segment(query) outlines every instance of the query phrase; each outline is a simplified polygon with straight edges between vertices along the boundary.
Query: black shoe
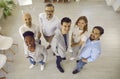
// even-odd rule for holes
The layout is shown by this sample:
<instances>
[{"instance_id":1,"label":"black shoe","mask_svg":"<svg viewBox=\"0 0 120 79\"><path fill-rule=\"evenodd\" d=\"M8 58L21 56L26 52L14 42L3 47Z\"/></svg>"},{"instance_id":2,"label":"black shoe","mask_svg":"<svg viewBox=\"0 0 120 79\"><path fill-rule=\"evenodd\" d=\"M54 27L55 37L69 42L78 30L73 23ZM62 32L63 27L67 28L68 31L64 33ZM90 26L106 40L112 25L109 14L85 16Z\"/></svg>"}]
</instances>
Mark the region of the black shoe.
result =
<instances>
[{"instance_id":1,"label":"black shoe","mask_svg":"<svg viewBox=\"0 0 120 79\"><path fill-rule=\"evenodd\" d=\"M71 73L76 74L79 72L77 69L76 69Z\"/></svg>"},{"instance_id":2,"label":"black shoe","mask_svg":"<svg viewBox=\"0 0 120 79\"><path fill-rule=\"evenodd\" d=\"M76 60L77 64L80 60Z\"/></svg>"},{"instance_id":3,"label":"black shoe","mask_svg":"<svg viewBox=\"0 0 120 79\"><path fill-rule=\"evenodd\" d=\"M61 73L65 73L64 72L63 68L58 68L58 69Z\"/></svg>"}]
</instances>

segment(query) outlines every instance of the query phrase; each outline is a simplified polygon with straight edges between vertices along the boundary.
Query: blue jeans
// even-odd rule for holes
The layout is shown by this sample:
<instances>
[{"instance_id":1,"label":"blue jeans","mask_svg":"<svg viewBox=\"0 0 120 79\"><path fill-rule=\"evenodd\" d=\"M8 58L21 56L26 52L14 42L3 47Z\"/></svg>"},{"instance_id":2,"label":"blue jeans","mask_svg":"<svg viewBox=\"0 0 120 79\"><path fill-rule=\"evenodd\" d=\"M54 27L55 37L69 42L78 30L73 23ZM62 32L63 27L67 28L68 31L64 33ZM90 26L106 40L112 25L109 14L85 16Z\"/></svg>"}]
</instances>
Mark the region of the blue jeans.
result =
<instances>
[{"instance_id":1,"label":"blue jeans","mask_svg":"<svg viewBox=\"0 0 120 79\"><path fill-rule=\"evenodd\" d=\"M35 62L34 60L31 56L29 59L31 64L35 65L36 64L36 60ZM46 64L42 61L42 60L38 62L42 65Z\"/></svg>"},{"instance_id":2,"label":"blue jeans","mask_svg":"<svg viewBox=\"0 0 120 79\"><path fill-rule=\"evenodd\" d=\"M76 69L79 71L82 69L85 64L88 64L86 62L82 62L81 58L78 63L77 61L77 65Z\"/></svg>"}]
</instances>

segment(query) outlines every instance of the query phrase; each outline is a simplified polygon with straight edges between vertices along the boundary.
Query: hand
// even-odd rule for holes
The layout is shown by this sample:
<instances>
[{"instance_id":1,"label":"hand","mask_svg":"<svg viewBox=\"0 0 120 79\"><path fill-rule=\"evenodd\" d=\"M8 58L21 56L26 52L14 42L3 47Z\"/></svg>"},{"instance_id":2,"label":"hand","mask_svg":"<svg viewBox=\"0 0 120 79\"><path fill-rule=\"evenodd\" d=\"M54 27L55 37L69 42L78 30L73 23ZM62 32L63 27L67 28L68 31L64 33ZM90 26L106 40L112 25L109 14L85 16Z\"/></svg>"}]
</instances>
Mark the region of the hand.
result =
<instances>
[{"instance_id":1,"label":"hand","mask_svg":"<svg viewBox=\"0 0 120 79\"><path fill-rule=\"evenodd\" d=\"M63 58L62 59L62 60L66 60L66 57L65 57Z\"/></svg>"},{"instance_id":2,"label":"hand","mask_svg":"<svg viewBox=\"0 0 120 79\"><path fill-rule=\"evenodd\" d=\"M76 60L77 64L80 60Z\"/></svg>"},{"instance_id":3,"label":"hand","mask_svg":"<svg viewBox=\"0 0 120 79\"><path fill-rule=\"evenodd\" d=\"M71 47L74 47L74 44L71 44Z\"/></svg>"},{"instance_id":4,"label":"hand","mask_svg":"<svg viewBox=\"0 0 120 79\"><path fill-rule=\"evenodd\" d=\"M82 62L87 62L87 59L86 58L82 58Z\"/></svg>"}]
</instances>

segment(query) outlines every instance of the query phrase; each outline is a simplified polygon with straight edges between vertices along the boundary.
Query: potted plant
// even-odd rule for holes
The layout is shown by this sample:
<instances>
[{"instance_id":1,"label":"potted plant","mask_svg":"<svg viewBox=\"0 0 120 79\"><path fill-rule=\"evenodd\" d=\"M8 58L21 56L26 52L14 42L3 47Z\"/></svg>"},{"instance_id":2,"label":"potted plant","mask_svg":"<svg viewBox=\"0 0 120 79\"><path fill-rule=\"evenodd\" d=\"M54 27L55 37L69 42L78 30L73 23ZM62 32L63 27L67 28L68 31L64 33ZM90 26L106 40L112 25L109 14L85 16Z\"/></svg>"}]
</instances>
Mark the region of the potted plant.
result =
<instances>
[{"instance_id":1,"label":"potted plant","mask_svg":"<svg viewBox=\"0 0 120 79\"><path fill-rule=\"evenodd\" d=\"M15 4L13 0L0 0L0 8L4 9L3 10L3 14L4 18L8 18L6 17L12 15L12 11L15 6Z\"/></svg>"}]
</instances>

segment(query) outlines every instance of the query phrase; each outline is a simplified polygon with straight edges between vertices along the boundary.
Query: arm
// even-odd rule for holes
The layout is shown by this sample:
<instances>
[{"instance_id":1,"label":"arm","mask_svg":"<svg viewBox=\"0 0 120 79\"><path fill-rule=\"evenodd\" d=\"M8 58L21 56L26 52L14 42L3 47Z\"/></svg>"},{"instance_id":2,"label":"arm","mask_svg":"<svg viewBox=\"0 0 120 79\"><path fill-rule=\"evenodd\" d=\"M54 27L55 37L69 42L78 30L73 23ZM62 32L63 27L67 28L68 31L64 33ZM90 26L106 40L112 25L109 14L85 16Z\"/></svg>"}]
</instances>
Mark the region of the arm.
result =
<instances>
[{"instance_id":1,"label":"arm","mask_svg":"<svg viewBox=\"0 0 120 79\"><path fill-rule=\"evenodd\" d=\"M85 35L81 35L81 38L79 42L78 43L74 43L71 45L72 47L77 46L83 46L87 39L87 36Z\"/></svg>"},{"instance_id":2,"label":"arm","mask_svg":"<svg viewBox=\"0 0 120 79\"><path fill-rule=\"evenodd\" d=\"M43 55L44 57L43 62L46 62L47 58L47 49L46 51L45 47L43 47Z\"/></svg>"},{"instance_id":3,"label":"arm","mask_svg":"<svg viewBox=\"0 0 120 79\"><path fill-rule=\"evenodd\" d=\"M24 53L26 58L30 57L29 56L29 55L26 44L24 42Z\"/></svg>"},{"instance_id":4,"label":"arm","mask_svg":"<svg viewBox=\"0 0 120 79\"><path fill-rule=\"evenodd\" d=\"M35 39L38 40L41 38L40 27L38 25L35 29Z\"/></svg>"},{"instance_id":5,"label":"arm","mask_svg":"<svg viewBox=\"0 0 120 79\"><path fill-rule=\"evenodd\" d=\"M46 43L44 44L45 48L50 44L45 40L45 39L43 35L43 33L42 28L43 28L41 15L39 15L39 26L38 30L39 28L39 33L41 33L41 34L37 36L41 36L41 41L42 39L43 43Z\"/></svg>"},{"instance_id":6,"label":"arm","mask_svg":"<svg viewBox=\"0 0 120 79\"><path fill-rule=\"evenodd\" d=\"M19 33L22 39L24 39L23 36L22 28L20 26L19 31Z\"/></svg>"},{"instance_id":7,"label":"arm","mask_svg":"<svg viewBox=\"0 0 120 79\"><path fill-rule=\"evenodd\" d=\"M54 36L51 42L51 47L52 51L56 54L54 55L58 55L56 56L60 55L56 52L58 51L57 48L57 42L58 42L56 38Z\"/></svg>"},{"instance_id":8,"label":"arm","mask_svg":"<svg viewBox=\"0 0 120 79\"><path fill-rule=\"evenodd\" d=\"M94 48L93 48L91 52L92 52L91 55L87 60L88 62L92 62L96 60L99 56L100 55L100 51L98 49Z\"/></svg>"},{"instance_id":9,"label":"arm","mask_svg":"<svg viewBox=\"0 0 120 79\"><path fill-rule=\"evenodd\" d=\"M85 42L80 40L78 43L73 43L72 42L71 47L79 46L82 46L84 43Z\"/></svg>"}]
</instances>

